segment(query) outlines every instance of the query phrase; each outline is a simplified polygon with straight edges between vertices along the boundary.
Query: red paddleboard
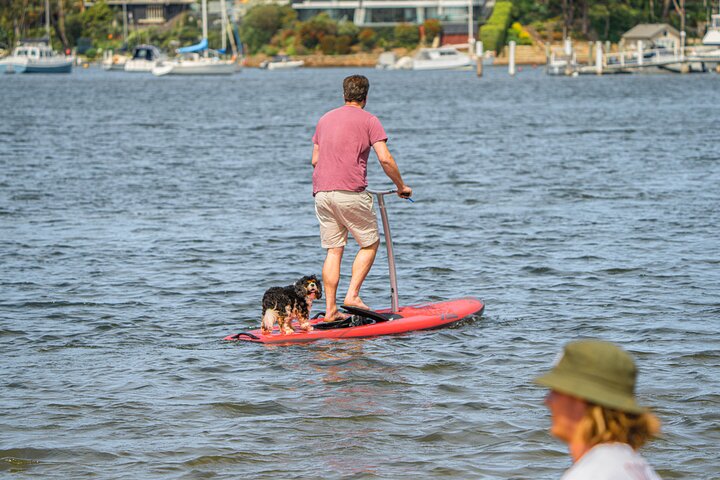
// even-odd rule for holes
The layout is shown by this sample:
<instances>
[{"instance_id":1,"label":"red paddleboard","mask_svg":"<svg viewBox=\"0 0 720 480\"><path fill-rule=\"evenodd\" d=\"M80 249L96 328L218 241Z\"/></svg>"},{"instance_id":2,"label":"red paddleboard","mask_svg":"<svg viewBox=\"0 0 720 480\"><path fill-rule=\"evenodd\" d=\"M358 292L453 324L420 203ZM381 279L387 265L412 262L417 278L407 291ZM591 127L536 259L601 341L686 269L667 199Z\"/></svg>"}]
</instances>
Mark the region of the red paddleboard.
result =
<instances>
[{"instance_id":1,"label":"red paddleboard","mask_svg":"<svg viewBox=\"0 0 720 480\"><path fill-rule=\"evenodd\" d=\"M289 334L281 334L277 325L271 334L263 334L259 329L227 336L223 340L230 341L243 341L270 344L284 344L308 342L323 339L335 339L369 337L397 334L420 330L434 329L447 326L457 322L471 315L481 315L484 309L484 303L476 298L470 297L449 301L411 306L400 307L397 312L391 314L389 309L369 313L374 313L373 317L381 317L375 323L364 325L341 328L323 329L316 328L308 332L300 330L297 322L292 323L296 332ZM310 321L313 325L323 323L323 318ZM362 310L353 309L354 314Z\"/></svg>"}]
</instances>

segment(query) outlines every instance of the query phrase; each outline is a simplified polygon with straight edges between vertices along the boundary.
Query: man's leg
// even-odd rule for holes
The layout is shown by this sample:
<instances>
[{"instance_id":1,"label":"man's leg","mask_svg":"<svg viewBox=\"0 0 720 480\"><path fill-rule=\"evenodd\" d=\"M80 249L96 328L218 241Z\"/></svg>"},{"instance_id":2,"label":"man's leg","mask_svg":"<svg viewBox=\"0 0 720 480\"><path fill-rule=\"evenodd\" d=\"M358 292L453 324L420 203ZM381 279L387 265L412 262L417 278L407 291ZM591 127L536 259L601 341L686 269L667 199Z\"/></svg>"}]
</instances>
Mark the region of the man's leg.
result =
<instances>
[{"instance_id":1,"label":"man's leg","mask_svg":"<svg viewBox=\"0 0 720 480\"><path fill-rule=\"evenodd\" d=\"M360 249L357 254L353 263L352 270L352 275L349 288L344 301L345 305L368 309L370 308L362 301L359 295L360 289L374 262L380 242L378 239L374 244Z\"/></svg>"},{"instance_id":2,"label":"man's leg","mask_svg":"<svg viewBox=\"0 0 720 480\"><path fill-rule=\"evenodd\" d=\"M332 321L337 319L338 315L338 311L336 301L336 295L339 282L342 258L344 250L344 247L327 248L327 255L323 266L322 275L324 290L324 294L326 298L326 310L325 317L326 321Z\"/></svg>"}]
</instances>

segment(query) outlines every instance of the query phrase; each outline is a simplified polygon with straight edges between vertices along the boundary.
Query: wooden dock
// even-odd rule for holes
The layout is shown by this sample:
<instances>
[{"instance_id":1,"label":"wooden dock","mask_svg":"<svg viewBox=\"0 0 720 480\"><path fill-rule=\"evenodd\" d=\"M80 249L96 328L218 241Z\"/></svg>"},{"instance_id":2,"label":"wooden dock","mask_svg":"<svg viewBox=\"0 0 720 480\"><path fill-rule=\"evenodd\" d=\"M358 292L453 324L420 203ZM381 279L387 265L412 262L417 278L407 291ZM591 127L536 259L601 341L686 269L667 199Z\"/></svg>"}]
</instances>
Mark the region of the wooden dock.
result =
<instances>
[{"instance_id":1,"label":"wooden dock","mask_svg":"<svg viewBox=\"0 0 720 480\"><path fill-rule=\"evenodd\" d=\"M588 52L585 56L586 63L578 61L578 55L569 47L560 52L553 51L549 54L546 66L547 73L553 75L594 75L644 73L700 73L714 70L720 72L720 48L716 47L695 46L687 47L684 51L663 49L654 49L644 50L641 45L632 50L611 52L604 51L603 44L599 43L594 44L595 52Z\"/></svg>"}]
</instances>

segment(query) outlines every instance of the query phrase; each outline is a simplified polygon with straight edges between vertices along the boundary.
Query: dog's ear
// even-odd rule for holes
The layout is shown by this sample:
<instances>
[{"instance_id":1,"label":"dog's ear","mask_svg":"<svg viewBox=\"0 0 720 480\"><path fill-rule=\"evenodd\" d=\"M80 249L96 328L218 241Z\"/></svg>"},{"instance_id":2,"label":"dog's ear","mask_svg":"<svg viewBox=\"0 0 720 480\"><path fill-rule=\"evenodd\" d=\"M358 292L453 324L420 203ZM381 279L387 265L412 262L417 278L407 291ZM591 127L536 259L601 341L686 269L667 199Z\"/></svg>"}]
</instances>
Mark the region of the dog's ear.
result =
<instances>
[{"instance_id":1,"label":"dog's ear","mask_svg":"<svg viewBox=\"0 0 720 480\"><path fill-rule=\"evenodd\" d=\"M296 282L294 286L294 290L297 296L304 297L307 295L307 290L305 284L305 279L301 279Z\"/></svg>"},{"instance_id":2,"label":"dog's ear","mask_svg":"<svg viewBox=\"0 0 720 480\"><path fill-rule=\"evenodd\" d=\"M317 287L318 291L317 289L316 299L322 299L322 294L323 290L322 283L317 277L313 275L313 277L315 280Z\"/></svg>"}]
</instances>

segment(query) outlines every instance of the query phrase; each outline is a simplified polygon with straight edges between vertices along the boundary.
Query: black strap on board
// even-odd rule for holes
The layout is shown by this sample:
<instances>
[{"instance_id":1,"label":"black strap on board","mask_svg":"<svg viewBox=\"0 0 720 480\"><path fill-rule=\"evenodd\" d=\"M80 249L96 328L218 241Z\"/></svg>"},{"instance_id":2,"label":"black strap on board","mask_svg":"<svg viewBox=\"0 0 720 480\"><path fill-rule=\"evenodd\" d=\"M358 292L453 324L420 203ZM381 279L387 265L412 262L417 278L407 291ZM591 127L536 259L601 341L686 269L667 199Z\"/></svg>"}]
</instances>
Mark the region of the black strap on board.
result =
<instances>
[{"instance_id":1,"label":"black strap on board","mask_svg":"<svg viewBox=\"0 0 720 480\"><path fill-rule=\"evenodd\" d=\"M351 306L342 305L341 308L352 315L345 319L336 320L331 322L320 322L313 325L313 329L324 330L347 328L361 326L384 322L398 318L403 318L398 314L384 314L373 311Z\"/></svg>"},{"instance_id":2,"label":"black strap on board","mask_svg":"<svg viewBox=\"0 0 720 480\"><path fill-rule=\"evenodd\" d=\"M233 335L231 339L234 340L239 340L241 336L246 336L251 339L256 340L260 340L260 337L248 332L240 332L239 334Z\"/></svg>"},{"instance_id":3,"label":"black strap on board","mask_svg":"<svg viewBox=\"0 0 720 480\"><path fill-rule=\"evenodd\" d=\"M341 304L341 308L351 314L368 318L375 320L375 322L383 322L399 318L402 318L402 316L398 314L387 313L381 313L352 306L342 305Z\"/></svg>"}]
</instances>

